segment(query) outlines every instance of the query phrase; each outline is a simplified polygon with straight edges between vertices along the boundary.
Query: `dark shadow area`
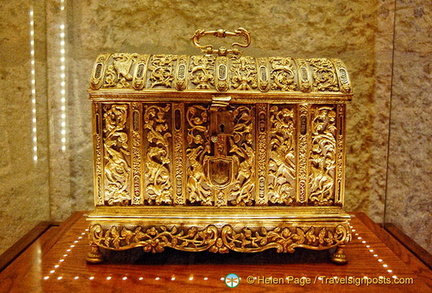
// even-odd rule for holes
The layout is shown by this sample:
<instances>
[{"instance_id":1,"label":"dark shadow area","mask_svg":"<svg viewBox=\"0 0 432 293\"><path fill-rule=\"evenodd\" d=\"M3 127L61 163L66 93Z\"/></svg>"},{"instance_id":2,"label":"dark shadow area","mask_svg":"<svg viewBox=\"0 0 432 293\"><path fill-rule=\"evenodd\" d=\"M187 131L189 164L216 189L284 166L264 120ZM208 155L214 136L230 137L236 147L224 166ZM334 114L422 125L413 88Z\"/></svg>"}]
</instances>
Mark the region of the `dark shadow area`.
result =
<instances>
[{"instance_id":1,"label":"dark shadow area","mask_svg":"<svg viewBox=\"0 0 432 293\"><path fill-rule=\"evenodd\" d=\"M226 265L258 265L281 264L321 263L331 263L330 254L334 252L334 249L319 251L297 248L294 253L277 253L276 250L272 249L257 253L248 253L230 252L226 254L211 253L207 251L201 252L186 252L173 249L167 248L161 253L150 253L144 252L142 248L135 248L123 251L117 251L100 249L105 259L104 264L125 264L148 265L199 265L203 264Z\"/></svg>"}]
</instances>

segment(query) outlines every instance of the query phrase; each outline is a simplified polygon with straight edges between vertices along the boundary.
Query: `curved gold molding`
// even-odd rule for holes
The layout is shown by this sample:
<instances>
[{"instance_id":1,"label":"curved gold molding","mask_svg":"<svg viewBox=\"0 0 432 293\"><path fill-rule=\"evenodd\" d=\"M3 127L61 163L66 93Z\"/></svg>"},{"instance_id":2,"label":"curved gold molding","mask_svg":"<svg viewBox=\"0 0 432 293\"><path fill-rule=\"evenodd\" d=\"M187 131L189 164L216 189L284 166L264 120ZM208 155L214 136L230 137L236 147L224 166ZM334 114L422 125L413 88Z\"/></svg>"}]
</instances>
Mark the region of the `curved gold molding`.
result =
<instances>
[{"instance_id":1,"label":"curved gold molding","mask_svg":"<svg viewBox=\"0 0 432 293\"><path fill-rule=\"evenodd\" d=\"M343 222L331 225L327 224L299 225L268 227L259 227L251 228L246 226L238 228L226 223L221 229L214 225L200 226L158 225L125 225L121 224L104 227L100 224L94 224L90 226L89 233L91 242L102 248L116 250L124 250L136 247L141 247L147 252L158 253L164 251L165 247L192 252L208 251L216 253L227 253L231 251L251 253L259 252L273 248L280 253L292 253L298 247L316 250L323 250L347 244L351 239L351 232L348 224Z\"/></svg>"},{"instance_id":2,"label":"curved gold molding","mask_svg":"<svg viewBox=\"0 0 432 293\"><path fill-rule=\"evenodd\" d=\"M265 57L257 58L248 56L232 55L228 56L206 55L196 55L188 57L183 55L146 55L134 53L115 53L100 55L96 60L93 69L90 86L90 90L130 89L135 91L192 92L255 92L278 93L328 93L344 95L351 95L352 91L347 69L341 60L320 58L304 59L284 57Z\"/></svg>"}]
</instances>

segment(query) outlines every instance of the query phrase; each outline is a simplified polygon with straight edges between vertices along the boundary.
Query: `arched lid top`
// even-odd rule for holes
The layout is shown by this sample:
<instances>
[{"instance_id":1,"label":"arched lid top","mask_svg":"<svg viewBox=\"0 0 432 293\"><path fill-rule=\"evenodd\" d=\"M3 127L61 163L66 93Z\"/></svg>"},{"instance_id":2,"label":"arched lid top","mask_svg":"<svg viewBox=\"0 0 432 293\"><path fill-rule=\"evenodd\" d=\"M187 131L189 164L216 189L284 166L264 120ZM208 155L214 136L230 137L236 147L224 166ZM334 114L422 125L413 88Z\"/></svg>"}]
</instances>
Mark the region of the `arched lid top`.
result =
<instances>
[{"instance_id":1,"label":"arched lid top","mask_svg":"<svg viewBox=\"0 0 432 293\"><path fill-rule=\"evenodd\" d=\"M90 92L109 90L107 91L128 90L142 92L188 92L223 93L232 94L239 93L260 94L264 93L282 95L313 93L318 96L330 94L332 96L352 96L352 89L347 70L342 60L319 58L304 59L285 57L255 57L235 55L227 56L209 55L153 55L130 53L99 54L93 67L90 85Z\"/></svg>"},{"instance_id":2,"label":"arched lid top","mask_svg":"<svg viewBox=\"0 0 432 293\"><path fill-rule=\"evenodd\" d=\"M304 59L285 57L257 57L243 56L241 51L237 47L244 48L249 46L251 42L250 33L242 27L232 32L223 29L215 30L197 30L191 39L194 46L201 50L202 55L154 55L131 53L111 53L99 55L93 68L90 86L90 93L100 91L115 93L121 90L122 93L128 92L139 93L177 93L182 92L191 94L198 93L216 94L221 93L241 96L245 94L249 96L266 93L281 97L297 95L324 98L349 100L352 94L351 86L346 67L341 60L337 59L314 58ZM233 37L242 39L242 41L232 43L230 48L221 47L217 49L211 44L202 44L201 39L207 36L222 38Z\"/></svg>"}]
</instances>

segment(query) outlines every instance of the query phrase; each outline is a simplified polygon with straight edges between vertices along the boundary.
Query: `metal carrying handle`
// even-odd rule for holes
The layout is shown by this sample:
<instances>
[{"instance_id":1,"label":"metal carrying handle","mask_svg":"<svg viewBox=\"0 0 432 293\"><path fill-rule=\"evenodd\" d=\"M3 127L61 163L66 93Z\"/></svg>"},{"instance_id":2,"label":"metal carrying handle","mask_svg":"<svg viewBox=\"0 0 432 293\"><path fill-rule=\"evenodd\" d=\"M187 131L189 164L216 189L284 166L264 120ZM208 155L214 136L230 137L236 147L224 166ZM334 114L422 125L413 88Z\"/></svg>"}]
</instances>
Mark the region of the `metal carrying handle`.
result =
<instances>
[{"instance_id":1,"label":"metal carrying handle","mask_svg":"<svg viewBox=\"0 0 432 293\"><path fill-rule=\"evenodd\" d=\"M239 49L231 47L237 46L245 48L249 46L251 42L250 34L245 28L239 28L233 32L222 29L207 31L202 29L198 29L192 37L191 39L195 47L196 47L206 54L217 54L221 56L225 56L231 53L237 55L241 53ZM224 47L220 47L219 49L214 49L213 45L201 45L199 39L207 35L212 35L219 38L224 38L230 36L243 36L246 42L244 44L236 42L232 43L230 48L228 49Z\"/></svg>"}]
</instances>

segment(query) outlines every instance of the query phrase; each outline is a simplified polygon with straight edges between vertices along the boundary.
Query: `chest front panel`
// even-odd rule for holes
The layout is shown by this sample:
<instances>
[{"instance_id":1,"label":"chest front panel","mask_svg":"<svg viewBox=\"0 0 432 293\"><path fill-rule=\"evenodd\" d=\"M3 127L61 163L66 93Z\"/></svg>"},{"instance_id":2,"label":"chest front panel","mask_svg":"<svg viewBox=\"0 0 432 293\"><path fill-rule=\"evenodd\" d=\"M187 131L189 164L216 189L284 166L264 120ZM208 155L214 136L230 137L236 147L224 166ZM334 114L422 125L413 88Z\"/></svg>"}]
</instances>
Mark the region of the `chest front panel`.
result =
<instances>
[{"instance_id":1,"label":"chest front panel","mask_svg":"<svg viewBox=\"0 0 432 293\"><path fill-rule=\"evenodd\" d=\"M343 201L344 171L344 132L345 104L233 103L215 104L199 102L159 102L125 101L121 102L93 102L95 154L95 203L99 206L155 206L159 205L212 206L341 206Z\"/></svg>"}]
</instances>

